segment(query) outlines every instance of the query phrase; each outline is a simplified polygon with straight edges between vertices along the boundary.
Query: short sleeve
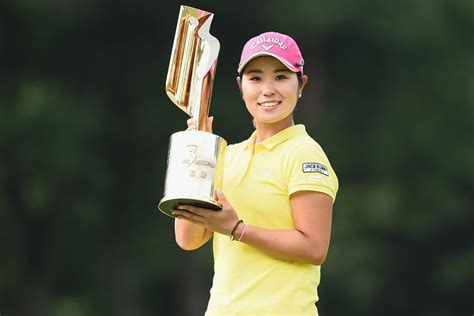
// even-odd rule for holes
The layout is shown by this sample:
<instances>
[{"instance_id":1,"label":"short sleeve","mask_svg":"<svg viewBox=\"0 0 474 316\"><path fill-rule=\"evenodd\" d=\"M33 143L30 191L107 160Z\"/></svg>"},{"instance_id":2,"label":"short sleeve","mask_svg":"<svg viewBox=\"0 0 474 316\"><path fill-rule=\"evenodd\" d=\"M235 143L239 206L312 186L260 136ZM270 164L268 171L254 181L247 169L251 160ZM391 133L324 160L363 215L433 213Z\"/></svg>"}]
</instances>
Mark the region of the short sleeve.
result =
<instances>
[{"instance_id":1,"label":"short sleeve","mask_svg":"<svg viewBox=\"0 0 474 316\"><path fill-rule=\"evenodd\" d=\"M330 196L333 200L335 200L338 188L338 179L326 156L318 144L305 144L294 149L290 156L288 170L288 191L289 195L299 191L316 191L324 193Z\"/></svg>"}]
</instances>

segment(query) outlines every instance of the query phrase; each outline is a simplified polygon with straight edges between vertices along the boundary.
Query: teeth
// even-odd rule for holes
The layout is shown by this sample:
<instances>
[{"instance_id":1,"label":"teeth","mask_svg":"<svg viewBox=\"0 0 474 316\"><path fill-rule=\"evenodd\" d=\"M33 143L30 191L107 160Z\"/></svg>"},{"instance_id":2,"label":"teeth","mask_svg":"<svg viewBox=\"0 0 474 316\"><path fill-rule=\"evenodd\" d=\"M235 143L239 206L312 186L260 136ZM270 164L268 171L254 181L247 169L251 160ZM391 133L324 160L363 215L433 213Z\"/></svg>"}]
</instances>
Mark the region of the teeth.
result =
<instances>
[{"instance_id":1,"label":"teeth","mask_svg":"<svg viewBox=\"0 0 474 316\"><path fill-rule=\"evenodd\" d=\"M277 105L278 104L280 103L277 101L271 101L269 102L264 102L260 103L260 107L261 106L265 108L270 108Z\"/></svg>"}]
</instances>

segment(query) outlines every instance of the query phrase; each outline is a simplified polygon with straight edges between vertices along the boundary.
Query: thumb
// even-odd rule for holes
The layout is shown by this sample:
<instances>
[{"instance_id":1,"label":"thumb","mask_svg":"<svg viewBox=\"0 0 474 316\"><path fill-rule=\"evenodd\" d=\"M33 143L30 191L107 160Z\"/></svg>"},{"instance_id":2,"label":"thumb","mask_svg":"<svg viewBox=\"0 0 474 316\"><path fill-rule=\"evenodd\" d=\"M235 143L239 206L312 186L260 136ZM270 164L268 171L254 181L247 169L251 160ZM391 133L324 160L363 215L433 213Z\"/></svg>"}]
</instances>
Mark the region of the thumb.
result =
<instances>
[{"instance_id":1,"label":"thumb","mask_svg":"<svg viewBox=\"0 0 474 316\"><path fill-rule=\"evenodd\" d=\"M222 205L225 203L227 203L227 200L222 191L218 190L216 190L216 195L219 203Z\"/></svg>"},{"instance_id":2,"label":"thumb","mask_svg":"<svg viewBox=\"0 0 474 316\"><path fill-rule=\"evenodd\" d=\"M194 118L189 118L187 121L188 129L187 127L188 132L190 130L195 130L197 129L196 122Z\"/></svg>"}]
</instances>

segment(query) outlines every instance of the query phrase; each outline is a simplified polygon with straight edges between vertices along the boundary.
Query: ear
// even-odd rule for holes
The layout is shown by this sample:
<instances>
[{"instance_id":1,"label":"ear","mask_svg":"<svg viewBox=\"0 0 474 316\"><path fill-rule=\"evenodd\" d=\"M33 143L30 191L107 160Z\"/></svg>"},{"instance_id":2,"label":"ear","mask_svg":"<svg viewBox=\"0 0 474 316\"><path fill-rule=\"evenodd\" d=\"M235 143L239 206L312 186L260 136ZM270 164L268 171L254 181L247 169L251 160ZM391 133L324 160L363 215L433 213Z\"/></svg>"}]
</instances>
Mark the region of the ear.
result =
<instances>
[{"instance_id":1,"label":"ear","mask_svg":"<svg viewBox=\"0 0 474 316\"><path fill-rule=\"evenodd\" d=\"M300 96L302 93L304 88L308 81L308 76L304 75L303 74L302 80L303 78L302 82L303 81L301 85L298 90L298 95Z\"/></svg>"},{"instance_id":2,"label":"ear","mask_svg":"<svg viewBox=\"0 0 474 316\"><path fill-rule=\"evenodd\" d=\"M242 87L241 84L241 80L240 76L237 76L236 80L239 87L239 89L242 99L243 97Z\"/></svg>"}]
</instances>

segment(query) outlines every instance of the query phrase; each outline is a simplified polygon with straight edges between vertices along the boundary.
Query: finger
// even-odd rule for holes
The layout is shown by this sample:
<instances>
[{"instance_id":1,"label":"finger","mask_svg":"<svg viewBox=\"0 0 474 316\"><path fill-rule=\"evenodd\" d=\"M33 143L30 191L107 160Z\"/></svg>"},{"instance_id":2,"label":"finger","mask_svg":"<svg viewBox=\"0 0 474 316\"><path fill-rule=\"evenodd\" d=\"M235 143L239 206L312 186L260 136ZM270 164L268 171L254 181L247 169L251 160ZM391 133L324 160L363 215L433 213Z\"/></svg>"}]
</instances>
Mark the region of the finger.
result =
<instances>
[{"instance_id":1,"label":"finger","mask_svg":"<svg viewBox=\"0 0 474 316\"><path fill-rule=\"evenodd\" d=\"M187 124L188 126L187 130L196 130L197 128L197 124L195 119L193 118L191 118L187 120Z\"/></svg>"},{"instance_id":2,"label":"finger","mask_svg":"<svg viewBox=\"0 0 474 316\"><path fill-rule=\"evenodd\" d=\"M218 190L216 190L216 196L218 200L219 203L223 205L224 203L228 203L226 198L222 191Z\"/></svg>"},{"instance_id":3,"label":"finger","mask_svg":"<svg viewBox=\"0 0 474 316\"><path fill-rule=\"evenodd\" d=\"M177 208L178 211L186 211L194 214L201 217L209 217L209 214L212 214L214 211L208 209L195 206L191 205L179 205Z\"/></svg>"},{"instance_id":4,"label":"finger","mask_svg":"<svg viewBox=\"0 0 474 316\"><path fill-rule=\"evenodd\" d=\"M173 211L172 215L177 216L184 216L191 219L198 221L203 222L205 218L205 216L203 216L202 211L192 206L179 206L178 208Z\"/></svg>"},{"instance_id":5,"label":"finger","mask_svg":"<svg viewBox=\"0 0 474 316\"><path fill-rule=\"evenodd\" d=\"M185 209L176 209L178 210L174 210L171 214L176 217L181 218L186 218L194 220L200 220L202 217L189 211Z\"/></svg>"}]
</instances>

